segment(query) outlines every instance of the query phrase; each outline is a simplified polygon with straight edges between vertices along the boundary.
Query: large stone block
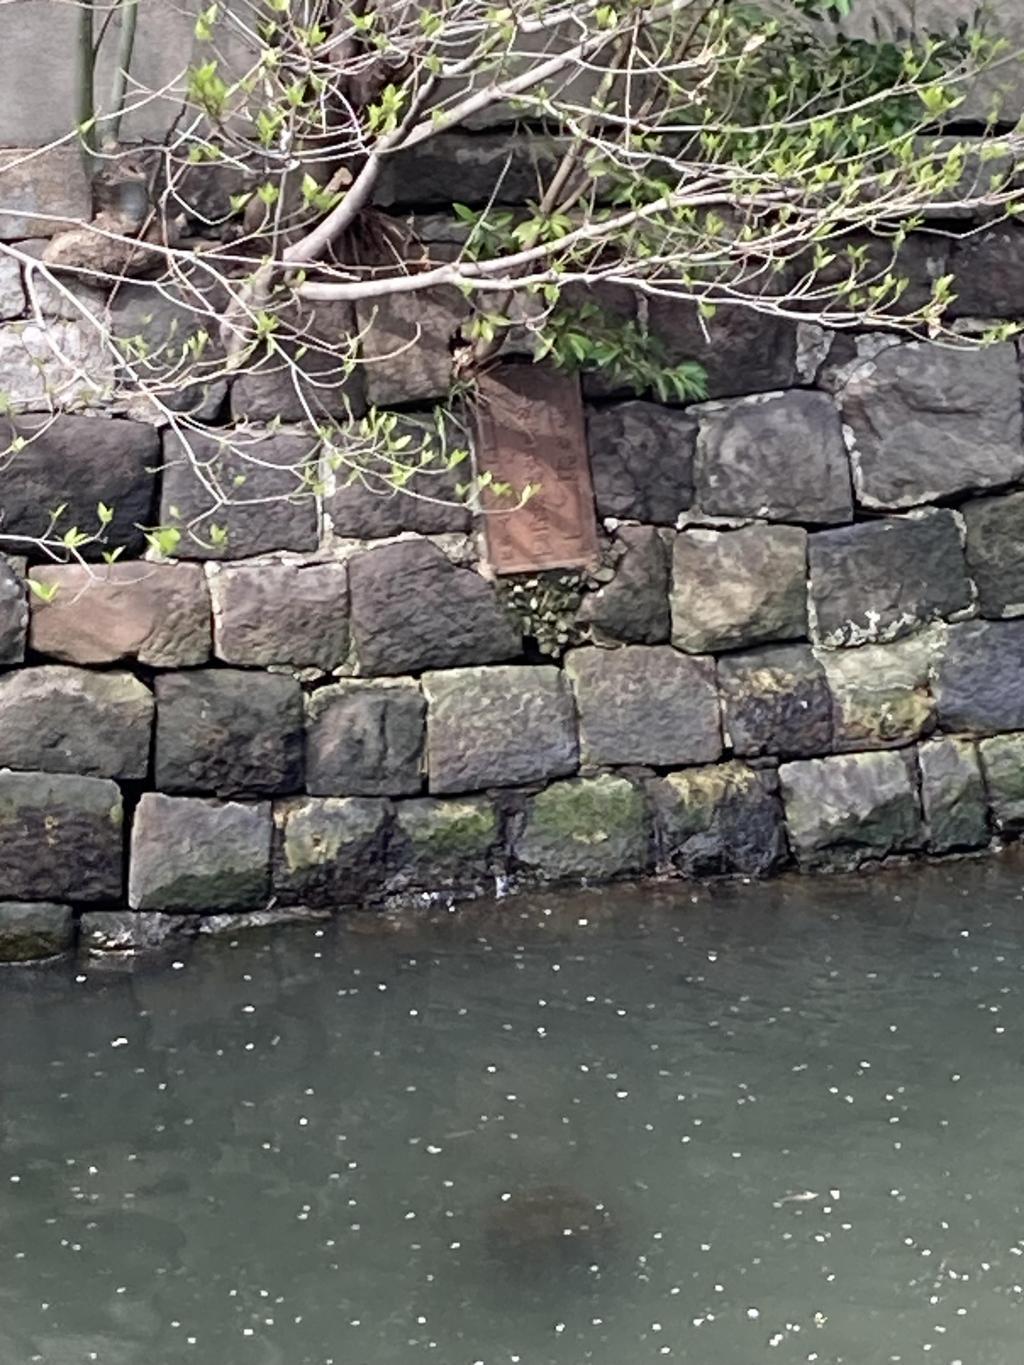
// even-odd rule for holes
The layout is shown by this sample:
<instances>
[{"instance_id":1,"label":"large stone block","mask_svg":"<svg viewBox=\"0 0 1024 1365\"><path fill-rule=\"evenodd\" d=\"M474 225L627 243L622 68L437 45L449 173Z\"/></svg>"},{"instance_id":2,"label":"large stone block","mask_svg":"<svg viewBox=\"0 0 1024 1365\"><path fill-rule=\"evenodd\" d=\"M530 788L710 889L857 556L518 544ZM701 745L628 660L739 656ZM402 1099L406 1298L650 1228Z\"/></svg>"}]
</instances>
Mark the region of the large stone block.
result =
<instances>
[{"instance_id":1,"label":"large stone block","mask_svg":"<svg viewBox=\"0 0 1024 1365\"><path fill-rule=\"evenodd\" d=\"M497 877L505 871L500 826L495 808L485 797L444 798L424 798L398 802L387 853L389 893L417 892L428 896L470 896L494 891Z\"/></svg>"},{"instance_id":2,"label":"large stone block","mask_svg":"<svg viewBox=\"0 0 1024 1365\"><path fill-rule=\"evenodd\" d=\"M663 345L667 364L695 361L705 367L709 398L730 397L791 387L799 383L797 326L784 319L746 307L720 306L713 319L700 319L695 303L677 299L656 297L649 300L649 325L651 334Z\"/></svg>"},{"instance_id":3,"label":"large stone block","mask_svg":"<svg viewBox=\"0 0 1024 1365\"><path fill-rule=\"evenodd\" d=\"M776 772L753 769L740 761L669 774L648 784L654 811L658 870L693 877L735 874L764 876L786 860L787 848Z\"/></svg>"},{"instance_id":4,"label":"large stone block","mask_svg":"<svg viewBox=\"0 0 1024 1365\"><path fill-rule=\"evenodd\" d=\"M154 771L155 785L162 791L177 793L208 793L224 796L276 794L303 790L303 697L299 683L292 678L271 674L225 669L165 674L156 679L157 716Z\"/></svg>"},{"instance_id":5,"label":"large stone block","mask_svg":"<svg viewBox=\"0 0 1024 1365\"><path fill-rule=\"evenodd\" d=\"M782 765L779 774L790 841L800 866L805 869L828 867L853 869L868 861L920 848L924 837L910 754L878 752L832 756Z\"/></svg>"},{"instance_id":6,"label":"large stone block","mask_svg":"<svg viewBox=\"0 0 1024 1365\"><path fill-rule=\"evenodd\" d=\"M573 689L580 722L580 763L590 766L619 765L667 766L714 761L722 752L721 724L714 660L684 656L670 646L631 646L610 650L590 646L574 650L567 656L565 670Z\"/></svg>"},{"instance_id":7,"label":"large stone block","mask_svg":"<svg viewBox=\"0 0 1024 1365\"><path fill-rule=\"evenodd\" d=\"M978 746L989 801L996 826L1001 833L1016 836L1024 833L1024 734L1008 734L981 740Z\"/></svg>"},{"instance_id":8,"label":"large stone block","mask_svg":"<svg viewBox=\"0 0 1024 1365\"><path fill-rule=\"evenodd\" d=\"M455 287L442 286L405 294L357 303L357 318L362 341L366 392L369 403L386 406L431 401L446 397L452 384L454 343L460 330L470 317L469 305Z\"/></svg>"},{"instance_id":9,"label":"large stone block","mask_svg":"<svg viewBox=\"0 0 1024 1365\"><path fill-rule=\"evenodd\" d=\"M61 416L47 418L26 417L0 420L0 448L6 449L16 437L26 442L22 448L4 458L0 491L0 528L5 534L38 537L51 529L51 512L62 506L65 510L52 528L57 538L73 527L90 534L101 530L96 508L102 500L114 513L101 545L81 547L84 557L99 559L102 548L123 546L132 551L143 544L139 526L153 525L155 493L155 469L159 462L159 440L155 431L142 423L101 417Z\"/></svg>"},{"instance_id":10,"label":"large stone block","mask_svg":"<svg viewBox=\"0 0 1024 1365\"><path fill-rule=\"evenodd\" d=\"M422 785L426 703L414 679L388 679L370 682L347 680L318 689L307 700L306 743L306 788L315 795L406 795L419 793Z\"/></svg>"},{"instance_id":11,"label":"large stone block","mask_svg":"<svg viewBox=\"0 0 1024 1365\"><path fill-rule=\"evenodd\" d=\"M672 644L689 653L702 653L803 638L807 635L806 572L807 534L800 527L753 525L729 531L695 529L676 535L673 551Z\"/></svg>"},{"instance_id":12,"label":"large stone block","mask_svg":"<svg viewBox=\"0 0 1024 1365\"><path fill-rule=\"evenodd\" d=\"M509 137L508 132L468 133L458 130L432 137L406 152L386 157L375 194L375 204L393 210L435 208L450 211L453 202L481 206L491 203L519 206L537 194L538 171L550 173L560 152L552 141L529 136Z\"/></svg>"},{"instance_id":13,"label":"large stone block","mask_svg":"<svg viewBox=\"0 0 1024 1365\"><path fill-rule=\"evenodd\" d=\"M966 553L969 572L977 588L981 615L994 618L1024 616L1024 491L1001 497L983 498L967 502L960 508L966 528Z\"/></svg>"},{"instance_id":14,"label":"large stone block","mask_svg":"<svg viewBox=\"0 0 1024 1365\"><path fill-rule=\"evenodd\" d=\"M234 378L231 391L231 408L234 419L255 423L278 421L319 424L325 419L361 416L364 410L363 379L360 367L347 374L348 347L357 330L353 305L342 301L320 303L296 315L285 311L273 354L251 364Z\"/></svg>"},{"instance_id":15,"label":"large stone block","mask_svg":"<svg viewBox=\"0 0 1024 1365\"><path fill-rule=\"evenodd\" d=\"M74 945L76 928L73 913L68 906L50 903L2 901L0 905L0 964L43 960L69 951Z\"/></svg>"},{"instance_id":16,"label":"large stone block","mask_svg":"<svg viewBox=\"0 0 1024 1365\"><path fill-rule=\"evenodd\" d=\"M25 559L0 554L0 665L16 664L23 661L29 617L28 595L25 584Z\"/></svg>"},{"instance_id":17,"label":"large stone block","mask_svg":"<svg viewBox=\"0 0 1024 1365\"><path fill-rule=\"evenodd\" d=\"M113 400L118 386L114 354L91 320L83 320L80 315L74 320L44 320L26 319L0 324L0 384L10 410L22 413L46 414L104 407Z\"/></svg>"},{"instance_id":18,"label":"large stone block","mask_svg":"<svg viewBox=\"0 0 1024 1365\"><path fill-rule=\"evenodd\" d=\"M833 747L838 751L852 751L906 744L935 728L936 707L931 688L931 674L944 646L945 632L940 626L888 645L866 645L852 650L819 650L833 700Z\"/></svg>"},{"instance_id":19,"label":"large stone block","mask_svg":"<svg viewBox=\"0 0 1024 1365\"><path fill-rule=\"evenodd\" d=\"M806 645L772 646L747 653L728 655L719 660L718 674L724 705L725 730L734 753L741 756L809 757L829 752L832 742L832 699L823 667Z\"/></svg>"},{"instance_id":20,"label":"large stone block","mask_svg":"<svg viewBox=\"0 0 1024 1365\"><path fill-rule=\"evenodd\" d=\"M58 665L18 669L0 676L0 768L78 774L99 778L143 779L148 769L154 705L150 690L130 673L94 672Z\"/></svg>"},{"instance_id":21,"label":"large stone block","mask_svg":"<svg viewBox=\"0 0 1024 1365\"><path fill-rule=\"evenodd\" d=\"M636 785L621 777L605 774L556 783L527 800L522 827L513 838L513 859L521 872L545 881L590 880L599 882L646 872L650 858L650 840L643 793Z\"/></svg>"},{"instance_id":22,"label":"large stone block","mask_svg":"<svg viewBox=\"0 0 1024 1365\"><path fill-rule=\"evenodd\" d=\"M869 508L904 508L935 501L961 492L1003 485L1024 475L1019 365L1013 343L1001 343L982 350L952 349L922 342L889 347L854 371L842 394L843 417L852 434L854 483L859 502Z\"/></svg>"},{"instance_id":23,"label":"large stone block","mask_svg":"<svg viewBox=\"0 0 1024 1365\"><path fill-rule=\"evenodd\" d=\"M981 734L1024 729L1024 621L993 622L969 621L950 628L936 671L935 688L940 726L945 730Z\"/></svg>"},{"instance_id":24,"label":"large stone block","mask_svg":"<svg viewBox=\"0 0 1024 1365\"><path fill-rule=\"evenodd\" d=\"M956 296L948 311L951 316L958 317L1019 319L1024 313L1024 228L1010 222L967 237L955 243L952 250L950 265L954 278L953 286Z\"/></svg>"},{"instance_id":25,"label":"large stone block","mask_svg":"<svg viewBox=\"0 0 1024 1365\"><path fill-rule=\"evenodd\" d=\"M30 237L49 237L81 220L90 221L92 217L92 194L84 159L77 141L73 139L63 145L43 148L13 149L0 152L0 176L3 211L0 215L0 239L9 241Z\"/></svg>"},{"instance_id":26,"label":"large stone block","mask_svg":"<svg viewBox=\"0 0 1024 1365\"><path fill-rule=\"evenodd\" d=\"M986 793L978 758L977 746L969 740L944 736L923 742L918 748L921 794L929 851L938 854L984 846L990 839Z\"/></svg>"},{"instance_id":27,"label":"large stone block","mask_svg":"<svg viewBox=\"0 0 1024 1365\"><path fill-rule=\"evenodd\" d=\"M587 423L592 475L598 516L674 526L678 515L692 505L694 486L694 456L698 425L692 415L649 402L635 401L590 410Z\"/></svg>"},{"instance_id":28,"label":"large stone block","mask_svg":"<svg viewBox=\"0 0 1024 1365\"><path fill-rule=\"evenodd\" d=\"M499 600L494 587L473 570L455 567L438 548L425 540L398 541L357 555L350 561L351 625L360 671L367 674L398 674L508 659L521 653L522 641L518 628Z\"/></svg>"},{"instance_id":29,"label":"large stone block","mask_svg":"<svg viewBox=\"0 0 1024 1365\"><path fill-rule=\"evenodd\" d=\"M263 908L269 897L272 823L270 803L245 804L169 796L152 792L142 795L133 822L129 879L129 903L134 910L204 913Z\"/></svg>"},{"instance_id":30,"label":"large stone block","mask_svg":"<svg viewBox=\"0 0 1024 1365\"><path fill-rule=\"evenodd\" d=\"M0 866L3 870L4 895L16 899L80 903L118 900L122 894L123 810L120 790L113 781L82 776L0 771Z\"/></svg>"},{"instance_id":31,"label":"large stone block","mask_svg":"<svg viewBox=\"0 0 1024 1365\"><path fill-rule=\"evenodd\" d=\"M584 598L576 620L589 628L590 637L601 643L658 644L668 640L671 627L669 600L671 557L665 533L652 526L621 526L616 533L613 552L616 556L613 579Z\"/></svg>"},{"instance_id":32,"label":"large stone block","mask_svg":"<svg viewBox=\"0 0 1024 1365\"><path fill-rule=\"evenodd\" d=\"M428 769L430 790L435 793L455 793L544 781L573 773L578 763L576 720L571 693L561 672L554 667L501 666L426 673L421 681L428 704Z\"/></svg>"},{"instance_id":33,"label":"large stone block","mask_svg":"<svg viewBox=\"0 0 1024 1365\"><path fill-rule=\"evenodd\" d=\"M838 414L831 398L821 393L790 391L700 407L700 431L697 446L696 473L697 502L706 514L730 517L752 517L799 523L834 524L852 520L850 469Z\"/></svg>"},{"instance_id":34,"label":"large stone block","mask_svg":"<svg viewBox=\"0 0 1024 1365\"><path fill-rule=\"evenodd\" d=\"M915 517L883 519L813 534L809 542L810 597L813 628L817 642L829 648L895 640L918 629L921 625L966 611L971 606L971 592L955 517L948 509L936 509Z\"/></svg>"},{"instance_id":35,"label":"large stone block","mask_svg":"<svg viewBox=\"0 0 1024 1365\"><path fill-rule=\"evenodd\" d=\"M35 652L70 663L87 665L133 661L154 668L190 667L206 662L210 655L211 619L210 600L202 568L197 565L122 561L88 568L75 564L38 566L30 571L30 578L56 594L48 599L33 595L29 642Z\"/></svg>"},{"instance_id":36,"label":"large stone block","mask_svg":"<svg viewBox=\"0 0 1024 1365\"><path fill-rule=\"evenodd\" d=\"M160 280L160 284L121 282L110 299L109 324L113 336L133 357L133 367L146 387L158 393L160 404L201 421L215 420L229 389L224 374L224 352L217 339L218 320L226 308L227 296L206 270L184 268L179 281ZM143 419L160 422L163 414L146 393L126 400L130 413ZM192 348L200 333L205 334L200 357ZM184 383L186 376L195 382Z\"/></svg>"},{"instance_id":37,"label":"large stone block","mask_svg":"<svg viewBox=\"0 0 1024 1365\"><path fill-rule=\"evenodd\" d=\"M214 606L214 653L228 664L251 667L288 666L330 671L344 663L349 647L348 590L347 567L341 563L303 564L226 565L211 571L210 582Z\"/></svg>"},{"instance_id":38,"label":"large stone block","mask_svg":"<svg viewBox=\"0 0 1024 1365\"><path fill-rule=\"evenodd\" d=\"M316 477L318 440L310 435L227 430L218 435L189 432L188 445L173 431L165 436L160 512L161 524L181 530L181 539L175 553L185 559L237 559L278 551L312 552L318 545L318 503L308 481ZM223 534L215 539L214 526Z\"/></svg>"},{"instance_id":39,"label":"large stone block","mask_svg":"<svg viewBox=\"0 0 1024 1365\"><path fill-rule=\"evenodd\" d=\"M367 797L305 798L279 803L275 808L274 892L279 901L333 909L355 908L381 894L385 878L385 844L389 807L386 801Z\"/></svg>"},{"instance_id":40,"label":"large stone block","mask_svg":"<svg viewBox=\"0 0 1024 1365\"><path fill-rule=\"evenodd\" d=\"M17 317L25 310L26 300L22 284L20 266L16 260L0 256L0 319L5 320Z\"/></svg>"}]
</instances>

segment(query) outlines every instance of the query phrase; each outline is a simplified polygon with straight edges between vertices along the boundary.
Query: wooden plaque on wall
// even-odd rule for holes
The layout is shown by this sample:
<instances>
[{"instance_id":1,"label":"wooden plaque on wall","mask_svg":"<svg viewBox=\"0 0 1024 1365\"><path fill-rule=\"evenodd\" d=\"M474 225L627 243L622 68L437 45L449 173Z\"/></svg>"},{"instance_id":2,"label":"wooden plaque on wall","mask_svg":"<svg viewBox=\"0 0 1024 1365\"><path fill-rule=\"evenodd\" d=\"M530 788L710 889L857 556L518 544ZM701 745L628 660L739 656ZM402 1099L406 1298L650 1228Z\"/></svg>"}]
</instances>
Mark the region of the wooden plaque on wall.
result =
<instances>
[{"instance_id":1,"label":"wooden plaque on wall","mask_svg":"<svg viewBox=\"0 0 1024 1365\"><path fill-rule=\"evenodd\" d=\"M584 568L598 556L597 525L579 380L546 366L511 362L497 367L480 378L476 416L476 450L478 473L489 472L495 482L512 485L512 498L496 498L485 489L483 497L485 531L489 563L499 575L563 568ZM513 506L517 496L527 484L537 489L522 507Z\"/></svg>"}]
</instances>

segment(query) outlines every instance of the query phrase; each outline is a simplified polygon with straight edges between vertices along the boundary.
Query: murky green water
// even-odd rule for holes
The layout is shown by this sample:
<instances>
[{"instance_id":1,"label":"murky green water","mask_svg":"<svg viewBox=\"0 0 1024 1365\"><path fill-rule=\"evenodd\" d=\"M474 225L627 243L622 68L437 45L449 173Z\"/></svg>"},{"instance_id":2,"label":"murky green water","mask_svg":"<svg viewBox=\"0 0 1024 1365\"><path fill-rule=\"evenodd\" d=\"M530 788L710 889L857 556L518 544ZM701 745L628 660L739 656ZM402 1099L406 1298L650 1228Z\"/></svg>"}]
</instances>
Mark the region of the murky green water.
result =
<instances>
[{"instance_id":1,"label":"murky green water","mask_svg":"<svg viewBox=\"0 0 1024 1365\"><path fill-rule=\"evenodd\" d=\"M1017 1365L1024 1359L1024 1018L1024 863L1005 860L873 877L700 890L627 890L517 902L390 934L302 928L259 940L206 942L174 967L0 976L0 1365L404 1365L433 1360L448 1365L622 1365L666 1359L702 1365L910 1362Z\"/></svg>"}]
</instances>

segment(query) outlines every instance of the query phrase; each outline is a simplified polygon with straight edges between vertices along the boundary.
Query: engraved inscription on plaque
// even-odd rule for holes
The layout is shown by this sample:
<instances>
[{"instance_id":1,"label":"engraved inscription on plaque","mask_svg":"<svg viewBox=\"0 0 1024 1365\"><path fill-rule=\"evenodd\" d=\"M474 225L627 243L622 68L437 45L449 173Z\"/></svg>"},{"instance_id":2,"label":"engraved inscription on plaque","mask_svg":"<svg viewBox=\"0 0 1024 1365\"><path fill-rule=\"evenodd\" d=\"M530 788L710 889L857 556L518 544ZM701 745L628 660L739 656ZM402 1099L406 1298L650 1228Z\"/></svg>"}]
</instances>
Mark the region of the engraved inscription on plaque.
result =
<instances>
[{"instance_id":1,"label":"engraved inscription on plaque","mask_svg":"<svg viewBox=\"0 0 1024 1365\"><path fill-rule=\"evenodd\" d=\"M512 495L498 497L489 490L484 491L484 522L489 562L497 573L506 574L588 566L598 555L597 528L579 380L550 368L526 363L507 363L480 377L476 418L478 472L489 472L494 482L511 486ZM536 490L522 506L516 503L527 484Z\"/></svg>"}]
</instances>

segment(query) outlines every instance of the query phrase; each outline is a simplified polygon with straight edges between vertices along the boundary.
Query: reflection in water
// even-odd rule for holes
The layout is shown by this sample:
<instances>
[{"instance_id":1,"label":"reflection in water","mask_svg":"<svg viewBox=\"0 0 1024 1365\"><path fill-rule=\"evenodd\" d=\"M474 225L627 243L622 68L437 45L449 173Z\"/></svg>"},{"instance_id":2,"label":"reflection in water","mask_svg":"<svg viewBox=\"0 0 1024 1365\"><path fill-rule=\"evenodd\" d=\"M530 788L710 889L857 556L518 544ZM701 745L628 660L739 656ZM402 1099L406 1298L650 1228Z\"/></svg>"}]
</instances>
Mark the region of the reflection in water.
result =
<instances>
[{"instance_id":1,"label":"reflection in water","mask_svg":"<svg viewBox=\"0 0 1024 1365\"><path fill-rule=\"evenodd\" d=\"M914 1363L1019 1365L1024 1317L1024 1225L1018 1155L1022 1097L1022 864L1011 859L848 879L550 894L415 922L370 920L197 945L187 959L140 968L4 974L0 987L0 1365L409 1365L422 1359L448 1365L624 1365L668 1359L697 1365Z\"/></svg>"}]
</instances>

